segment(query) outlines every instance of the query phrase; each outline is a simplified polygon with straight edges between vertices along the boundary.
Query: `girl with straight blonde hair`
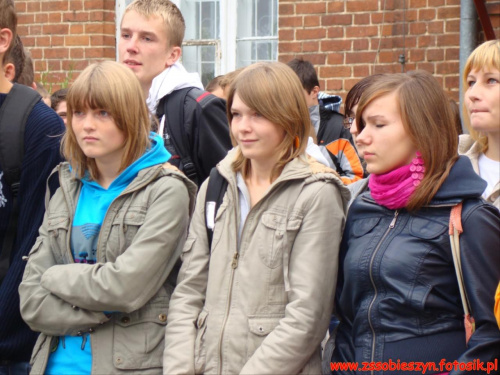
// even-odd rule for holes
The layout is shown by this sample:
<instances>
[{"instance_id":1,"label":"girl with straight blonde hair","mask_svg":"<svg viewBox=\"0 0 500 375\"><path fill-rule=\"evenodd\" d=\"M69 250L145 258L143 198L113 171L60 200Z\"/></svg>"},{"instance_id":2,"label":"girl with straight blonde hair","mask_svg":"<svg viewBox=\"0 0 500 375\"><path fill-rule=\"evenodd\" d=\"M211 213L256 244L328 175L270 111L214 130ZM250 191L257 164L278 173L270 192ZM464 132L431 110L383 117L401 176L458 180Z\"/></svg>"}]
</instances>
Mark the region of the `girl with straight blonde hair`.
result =
<instances>
[{"instance_id":1,"label":"girl with straight blonde hair","mask_svg":"<svg viewBox=\"0 0 500 375\"><path fill-rule=\"evenodd\" d=\"M469 157L475 170L488 184L486 189L483 193L483 198L500 209L500 41L494 40L485 42L476 48L469 57L466 63L462 77L465 90L463 104L463 120L469 133L460 136L459 153Z\"/></svg>"},{"instance_id":2,"label":"girl with straight blonde hair","mask_svg":"<svg viewBox=\"0 0 500 375\"><path fill-rule=\"evenodd\" d=\"M19 289L22 317L34 331L41 332L31 358L32 374L97 374L126 373L157 374L162 372L163 333L169 301L175 281L173 270L185 241L196 186L166 163L170 157L160 136L150 132L150 122L148 112L139 82L128 68L114 62L104 62L88 66L70 87L67 98L68 122L62 148L68 161L57 166L60 187L50 200L38 238L28 257L28 263Z\"/></svg>"},{"instance_id":3,"label":"girl with straight blonde hair","mask_svg":"<svg viewBox=\"0 0 500 375\"><path fill-rule=\"evenodd\" d=\"M500 275L500 252L491 250L500 242L500 214L496 208L480 199L486 183L473 171L470 161L465 157L458 157L456 151L458 139L454 116L446 95L435 78L423 70L404 74L390 74L379 77L361 95L356 114L358 149L365 159L369 173L368 190L360 191L350 207L341 247L339 283L335 310L340 321L336 334L333 355L326 358L334 374L351 373L342 366L342 362L374 364L368 369L383 374L410 370L411 363L435 364L427 373L444 373L454 361L466 364L478 360L485 363L499 357L500 335L493 313L493 297ZM460 202L462 209L460 215L463 231L460 237L460 253L463 282L475 322L475 331L467 342L464 324L464 312L452 255L449 232L450 210ZM465 370L457 367L453 374L466 374Z\"/></svg>"},{"instance_id":4,"label":"girl with straight blonde hair","mask_svg":"<svg viewBox=\"0 0 500 375\"><path fill-rule=\"evenodd\" d=\"M230 86L227 107L232 136L237 145L217 167L217 171L228 183L222 203L214 219L211 202L206 202L207 182L202 185L183 255L183 263L176 288L170 304L164 358L164 374L182 373L255 374L321 373L321 343L330 319L337 272L337 253L345 217L344 209L348 196L347 190L336 173L306 156L305 152L310 126L309 114L299 79L291 69L282 63L257 63L244 69ZM208 239L206 223L212 221L213 230L210 244Z\"/></svg>"}]
</instances>

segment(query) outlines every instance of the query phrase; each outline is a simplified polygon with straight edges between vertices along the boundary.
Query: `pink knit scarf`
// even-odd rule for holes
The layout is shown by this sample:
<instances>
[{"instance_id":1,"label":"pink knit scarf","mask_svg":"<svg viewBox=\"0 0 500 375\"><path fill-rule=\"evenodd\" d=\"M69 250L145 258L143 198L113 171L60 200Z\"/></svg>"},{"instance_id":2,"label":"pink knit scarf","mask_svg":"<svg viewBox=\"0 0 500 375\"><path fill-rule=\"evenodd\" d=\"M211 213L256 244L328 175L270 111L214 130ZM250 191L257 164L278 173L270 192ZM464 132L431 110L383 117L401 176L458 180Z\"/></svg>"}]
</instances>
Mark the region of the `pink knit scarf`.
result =
<instances>
[{"instance_id":1,"label":"pink knit scarf","mask_svg":"<svg viewBox=\"0 0 500 375\"><path fill-rule=\"evenodd\" d=\"M425 171L420 153L417 153L417 157L413 159L409 165L402 166L387 173L378 175L374 174L370 175L369 182L369 188L372 196L378 204L391 209L398 209L406 206L411 196L422 179Z\"/></svg>"}]
</instances>

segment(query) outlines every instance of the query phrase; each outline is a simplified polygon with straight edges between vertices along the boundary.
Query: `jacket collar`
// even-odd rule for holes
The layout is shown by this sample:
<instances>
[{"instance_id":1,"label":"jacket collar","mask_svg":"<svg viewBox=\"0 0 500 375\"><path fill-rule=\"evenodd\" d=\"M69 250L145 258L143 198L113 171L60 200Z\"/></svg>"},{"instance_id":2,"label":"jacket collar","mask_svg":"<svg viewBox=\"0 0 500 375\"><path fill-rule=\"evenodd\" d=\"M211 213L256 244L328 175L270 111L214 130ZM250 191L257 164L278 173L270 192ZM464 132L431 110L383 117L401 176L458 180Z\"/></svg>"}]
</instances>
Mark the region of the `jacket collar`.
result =
<instances>
[{"instance_id":1,"label":"jacket collar","mask_svg":"<svg viewBox=\"0 0 500 375\"><path fill-rule=\"evenodd\" d=\"M340 191L344 206L346 205L350 197L350 192L334 170L318 162L314 159L306 156L301 156L290 161L285 167L280 175L272 184L268 192L272 190L275 186L280 185L288 181L297 180L304 180L304 184L308 184L320 180L329 181L337 185ZM237 187L236 176L232 169L232 163L237 154L238 145L228 152L228 154L217 166L221 174L228 182L232 186Z\"/></svg>"},{"instance_id":2,"label":"jacket collar","mask_svg":"<svg viewBox=\"0 0 500 375\"><path fill-rule=\"evenodd\" d=\"M464 156L460 156L451 169L449 175L431 201L431 204L439 204L449 202L451 203L460 201L469 198L480 198L487 185L486 181L485 181L474 172L472 165L468 157Z\"/></svg>"},{"instance_id":3,"label":"jacket collar","mask_svg":"<svg viewBox=\"0 0 500 375\"><path fill-rule=\"evenodd\" d=\"M196 198L197 186L175 167L168 163L164 163L142 169L127 187L119 196L135 192L144 186L163 176L170 175L182 181L187 188L190 200L190 216L193 212ZM77 198L80 187L80 182L70 170L70 166L68 162L64 162L55 167L59 173L60 185L64 192L66 197L71 197L73 208L76 209Z\"/></svg>"},{"instance_id":4,"label":"jacket collar","mask_svg":"<svg viewBox=\"0 0 500 375\"><path fill-rule=\"evenodd\" d=\"M428 205L430 206L451 205L455 205L468 198L480 198L486 187L487 183L474 172L472 165L468 157L461 155L452 167L448 176ZM363 195L368 200L375 202L368 191L368 179L359 185L357 190L353 192L354 198L359 195Z\"/></svg>"}]
</instances>

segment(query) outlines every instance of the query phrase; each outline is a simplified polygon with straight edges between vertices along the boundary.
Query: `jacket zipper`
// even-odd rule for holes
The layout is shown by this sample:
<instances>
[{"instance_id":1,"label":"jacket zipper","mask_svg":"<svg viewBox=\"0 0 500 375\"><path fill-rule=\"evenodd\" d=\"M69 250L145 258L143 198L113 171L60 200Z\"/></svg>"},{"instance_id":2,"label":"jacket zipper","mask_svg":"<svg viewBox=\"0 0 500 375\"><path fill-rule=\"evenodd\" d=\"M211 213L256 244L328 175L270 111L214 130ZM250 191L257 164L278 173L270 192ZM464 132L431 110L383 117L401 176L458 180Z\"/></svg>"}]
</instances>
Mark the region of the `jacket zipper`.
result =
<instances>
[{"instance_id":1,"label":"jacket zipper","mask_svg":"<svg viewBox=\"0 0 500 375\"><path fill-rule=\"evenodd\" d=\"M399 214L399 210L396 210L393 218L389 226L381 239L377 245L372 255L370 260L369 271L370 280L375 292L371 302L368 309L368 322L370 326L372 333L372 339L371 362L374 362L375 352L375 346L376 336L375 331L372 324L371 317L371 311L378 294L377 288L374 281L373 276L373 270L372 266L373 266L374 259L383 242L389 233L395 226L397 218ZM371 374L374 375L374 370L371 370Z\"/></svg>"},{"instance_id":2,"label":"jacket zipper","mask_svg":"<svg viewBox=\"0 0 500 375\"><path fill-rule=\"evenodd\" d=\"M226 324L228 319L232 295L232 287L235 271L238 266L239 256L239 248L240 242L238 239L238 225L236 225L236 238L238 242L237 249L234 254L232 259L231 266L231 271L228 296L225 313L223 321L218 345L219 357L219 362L218 373L221 374L222 372L222 364L223 360L222 349L222 343ZM260 205L264 198L271 196L280 185L281 187L281 183L274 186L255 206L251 208L247 216L247 220L253 210ZM239 203L238 199L239 195L238 189L236 185L236 189L233 188L233 194L236 198L235 202L235 213L237 219L239 215L237 207ZM242 238L245 231L246 224L247 222L246 220L242 230Z\"/></svg>"},{"instance_id":3,"label":"jacket zipper","mask_svg":"<svg viewBox=\"0 0 500 375\"><path fill-rule=\"evenodd\" d=\"M229 312L232 294L232 285L234 277L235 269L237 268L239 255L238 251L236 251L233 256L231 264L231 272L229 286L228 296L226 308L226 312L223 321L221 333L219 339L218 347L219 353L219 368L218 373L222 375L222 365L223 361L222 350L222 343L226 324L229 316Z\"/></svg>"},{"instance_id":4,"label":"jacket zipper","mask_svg":"<svg viewBox=\"0 0 500 375\"><path fill-rule=\"evenodd\" d=\"M222 374L223 355L222 352L222 343L226 324L228 319L232 295L232 287L235 271L238 266L239 256L239 248L240 244L238 228L238 220L236 220L236 230L237 248L233 256L231 264L231 272L229 284L228 298L227 299L226 310L225 312L218 344L219 358L219 364L218 373ZM239 215L237 207L239 203L238 199L235 199L235 213L237 219ZM255 206L251 208L247 216L247 220L252 211L261 203L263 199L261 199ZM238 198L239 194L237 186L235 190L233 187L233 195ZM268 196L275 191L276 186L265 195ZM247 222L246 220L242 230L242 238Z\"/></svg>"},{"instance_id":5,"label":"jacket zipper","mask_svg":"<svg viewBox=\"0 0 500 375\"><path fill-rule=\"evenodd\" d=\"M239 254L239 250L238 227L238 219L236 222L236 233L237 245L236 250L233 256L231 264L231 273L229 283L229 288L228 292L226 308L219 338L218 346L219 358L218 374L222 374L223 361L222 346L223 339L225 328L229 315L230 306L232 297L232 287L234 276L235 271L238 265ZM237 210L238 199L236 199L234 208L236 219L238 218L238 208ZM230 185L233 191L233 196L238 197L238 188L234 189L234 186Z\"/></svg>"}]
</instances>

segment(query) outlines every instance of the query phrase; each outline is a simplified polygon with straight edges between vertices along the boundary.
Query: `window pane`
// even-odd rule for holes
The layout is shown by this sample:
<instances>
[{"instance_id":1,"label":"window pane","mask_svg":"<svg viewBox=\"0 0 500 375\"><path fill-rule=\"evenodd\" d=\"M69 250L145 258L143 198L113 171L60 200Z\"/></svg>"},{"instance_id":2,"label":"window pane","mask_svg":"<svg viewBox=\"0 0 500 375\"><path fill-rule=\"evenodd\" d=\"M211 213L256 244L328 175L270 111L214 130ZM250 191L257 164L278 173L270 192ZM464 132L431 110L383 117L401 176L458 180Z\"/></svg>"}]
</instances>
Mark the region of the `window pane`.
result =
<instances>
[{"instance_id":1,"label":"window pane","mask_svg":"<svg viewBox=\"0 0 500 375\"><path fill-rule=\"evenodd\" d=\"M244 67L249 65L258 61L277 61L277 40L258 40L256 41L237 41L237 55L236 68Z\"/></svg>"},{"instance_id":2,"label":"window pane","mask_svg":"<svg viewBox=\"0 0 500 375\"><path fill-rule=\"evenodd\" d=\"M185 40L214 39L220 38L220 21L219 17L220 13L219 6L219 0L182 0L180 4L180 9L183 15L186 25Z\"/></svg>"},{"instance_id":3,"label":"window pane","mask_svg":"<svg viewBox=\"0 0 500 375\"><path fill-rule=\"evenodd\" d=\"M216 47L212 45L208 46L183 46L182 56L182 63L188 72L197 72L200 74L203 85L206 85L215 76L216 54Z\"/></svg>"},{"instance_id":4,"label":"window pane","mask_svg":"<svg viewBox=\"0 0 500 375\"><path fill-rule=\"evenodd\" d=\"M277 0L238 0L237 7L238 26L237 31L237 38L245 38L259 36L277 36Z\"/></svg>"}]
</instances>

